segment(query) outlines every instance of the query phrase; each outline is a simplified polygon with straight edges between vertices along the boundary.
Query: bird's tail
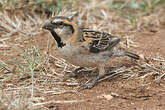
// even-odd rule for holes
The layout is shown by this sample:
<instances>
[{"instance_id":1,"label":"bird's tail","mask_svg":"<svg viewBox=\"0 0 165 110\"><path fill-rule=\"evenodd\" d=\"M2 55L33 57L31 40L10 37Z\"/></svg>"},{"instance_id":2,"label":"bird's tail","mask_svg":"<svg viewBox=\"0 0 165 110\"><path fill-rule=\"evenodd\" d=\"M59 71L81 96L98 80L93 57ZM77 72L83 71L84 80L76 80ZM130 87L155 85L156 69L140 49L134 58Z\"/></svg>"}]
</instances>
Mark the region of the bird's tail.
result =
<instances>
[{"instance_id":1,"label":"bird's tail","mask_svg":"<svg viewBox=\"0 0 165 110\"><path fill-rule=\"evenodd\" d=\"M128 53L126 50L125 55L135 59L138 60L139 60L140 57L137 55L133 53L129 52Z\"/></svg>"}]
</instances>

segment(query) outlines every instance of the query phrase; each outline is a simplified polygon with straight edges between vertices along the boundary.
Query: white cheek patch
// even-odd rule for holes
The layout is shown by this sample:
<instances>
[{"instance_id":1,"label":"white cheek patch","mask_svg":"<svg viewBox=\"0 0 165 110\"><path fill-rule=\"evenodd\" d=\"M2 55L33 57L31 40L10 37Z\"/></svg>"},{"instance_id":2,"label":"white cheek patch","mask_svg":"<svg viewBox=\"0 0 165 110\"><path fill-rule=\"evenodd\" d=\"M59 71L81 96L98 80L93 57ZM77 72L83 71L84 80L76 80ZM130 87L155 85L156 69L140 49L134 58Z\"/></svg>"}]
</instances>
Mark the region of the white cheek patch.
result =
<instances>
[{"instance_id":1,"label":"white cheek patch","mask_svg":"<svg viewBox=\"0 0 165 110\"><path fill-rule=\"evenodd\" d=\"M58 28L54 30L56 31L56 32L60 34L62 34L64 30L63 28L61 29Z\"/></svg>"},{"instance_id":2,"label":"white cheek patch","mask_svg":"<svg viewBox=\"0 0 165 110\"><path fill-rule=\"evenodd\" d=\"M55 27L53 30L56 31Z\"/></svg>"}]
</instances>

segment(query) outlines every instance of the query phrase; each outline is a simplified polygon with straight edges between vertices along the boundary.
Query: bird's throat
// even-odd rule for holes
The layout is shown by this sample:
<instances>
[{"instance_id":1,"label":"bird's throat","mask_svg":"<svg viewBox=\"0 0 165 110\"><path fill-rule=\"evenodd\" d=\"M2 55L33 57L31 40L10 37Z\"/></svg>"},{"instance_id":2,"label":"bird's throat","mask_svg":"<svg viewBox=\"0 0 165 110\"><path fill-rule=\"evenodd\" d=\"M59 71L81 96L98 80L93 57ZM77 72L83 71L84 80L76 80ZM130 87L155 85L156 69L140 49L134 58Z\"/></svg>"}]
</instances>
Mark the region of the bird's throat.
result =
<instances>
[{"instance_id":1,"label":"bird's throat","mask_svg":"<svg viewBox=\"0 0 165 110\"><path fill-rule=\"evenodd\" d=\"M61 39L57 33L53 30L52 29L51 33L55 40L56 40L58 47L62 48L63 47L67 44L63 43Z\"/></svg>"}]
</instances>

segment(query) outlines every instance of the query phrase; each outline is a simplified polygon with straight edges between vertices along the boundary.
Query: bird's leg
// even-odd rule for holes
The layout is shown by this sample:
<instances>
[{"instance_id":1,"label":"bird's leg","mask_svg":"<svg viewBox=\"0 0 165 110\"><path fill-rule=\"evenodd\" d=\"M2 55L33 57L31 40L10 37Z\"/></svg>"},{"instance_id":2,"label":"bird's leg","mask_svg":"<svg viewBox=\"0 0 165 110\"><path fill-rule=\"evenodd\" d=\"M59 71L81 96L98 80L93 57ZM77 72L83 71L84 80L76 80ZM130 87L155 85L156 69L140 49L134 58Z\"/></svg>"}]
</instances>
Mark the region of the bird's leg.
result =
<instances>
[{"instance_id":1,"label":"bird's leg","mask_svg":"<svg viewBox=\"0 0 165 110\"><path fill-rule=\"evenodd\" d=\"M80 72L81 71L86 68L82 67L77 67L79 68L75 68L72 72L67 74L64 76L64 80L74 77L76 77Z\"/></svg>"},{"instance_id":2,"label":"bird's leg","mask_svg":"<svg viewBox=\"0 0 165 110\"><path fill-rule=\"evenodd\" d=\"M99 75L87 81L84 85L79 88L79 90L89 89L95 86L99 80L103 78L105 74L105 71L103 63L102 65L98 66L99 71Z\"/></svg>"}]
</instances>

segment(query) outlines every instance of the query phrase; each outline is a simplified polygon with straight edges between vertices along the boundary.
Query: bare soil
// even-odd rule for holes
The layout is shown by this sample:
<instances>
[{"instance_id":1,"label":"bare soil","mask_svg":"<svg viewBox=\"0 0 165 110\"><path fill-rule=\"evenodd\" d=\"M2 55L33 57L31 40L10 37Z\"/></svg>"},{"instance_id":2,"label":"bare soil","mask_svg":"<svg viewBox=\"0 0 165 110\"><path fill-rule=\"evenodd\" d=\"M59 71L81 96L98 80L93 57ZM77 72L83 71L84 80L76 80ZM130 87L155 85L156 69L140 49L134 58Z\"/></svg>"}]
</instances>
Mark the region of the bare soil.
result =
<instances>
[{"instance_id":1,"label":"bare soil","mask_svg":"<svg viewBox=\"0 0 165 110\"><path fill-rule=\"evenodd\" d=\"M151 82L150 84L145 85L143 79L133 78L128 79L114 78L116 79L104 81L96 85L94 88L86 90L81 91L77 93L66 93L58 95L45 95L41 93L35 93L35 97L39 97L41 96L45 98L46 99L42 102L51 102L49 103L45 103L44 106L49 109L54 110L164 110L165 108L165 80L163 77L160 81L152 83L152 80L153 79L147 79L148 81L146 82ZM158 27L153 29L151 28L144 32L146 33L140 32L138 32L134 33L134 42L136 42L138 46L136 47L130 47L130 50L135 52L139 54L143 54L145 56L155 55L155 56L159 54L165 58L165 29L164 27L158 28ZM47 40L50 35L49 33L44 33L44 34L36 36L37 38L36 44L39 45L42 50L45 51L45 47L47 46ZM119 66L122 65L131 65L135 63L136 61L129 58L120 58L111 62L107 65L107 69L112 65L109 64L113 63L114 63ZM12 78L13 80L8 81L15 85L21 84L25 84L28 79L14 80L14 78ZM57 57L61 57L60 56L55 46L51 49L51 54L52 54ZM64 88L74 88L73 86L69 87L65 85L64 84ZM2 60L7 58L8 57L2 56L1 55ZM2 52L6 50L6 47L5 49L1 49L1 53ZM19 56L16 52L14 56L19 57ZM53 43L53 38L49 38L51 39Z\"/></svg>"}]
</instances>

